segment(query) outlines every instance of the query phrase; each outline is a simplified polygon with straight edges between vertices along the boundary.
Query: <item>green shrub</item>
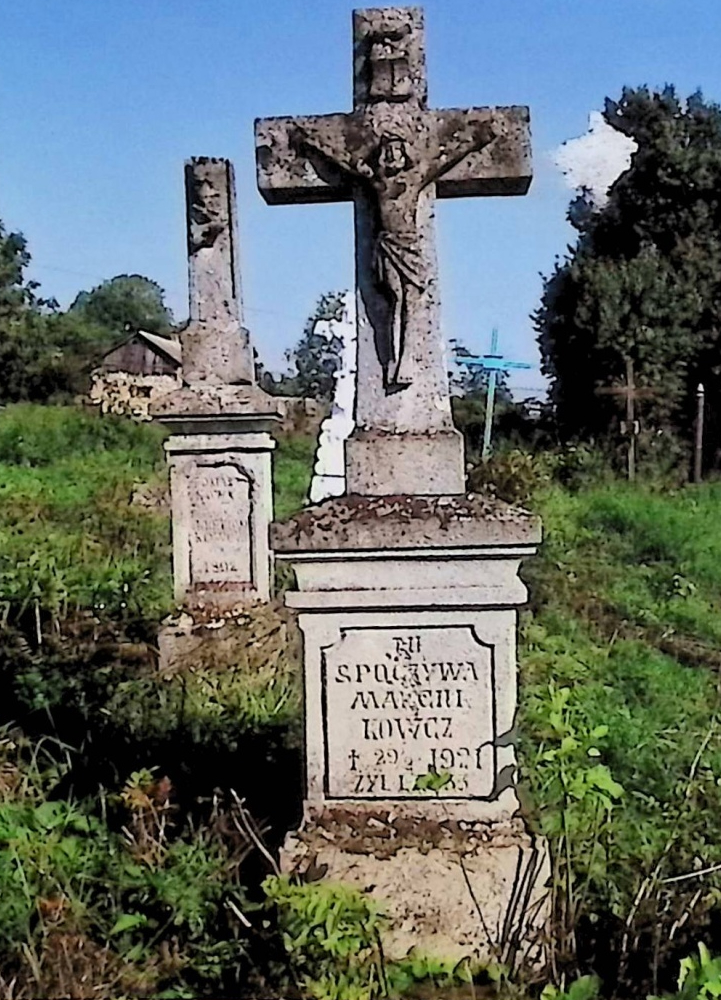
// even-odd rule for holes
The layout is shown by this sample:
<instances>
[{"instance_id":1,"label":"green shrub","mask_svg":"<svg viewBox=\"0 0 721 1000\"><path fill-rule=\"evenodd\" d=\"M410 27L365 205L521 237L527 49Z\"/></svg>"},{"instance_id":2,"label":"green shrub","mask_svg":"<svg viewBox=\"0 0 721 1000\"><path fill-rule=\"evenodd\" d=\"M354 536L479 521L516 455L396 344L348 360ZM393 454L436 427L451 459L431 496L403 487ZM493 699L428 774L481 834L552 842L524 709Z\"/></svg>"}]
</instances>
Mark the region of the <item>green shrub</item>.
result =
<instances>
[{"instance_id":1,"label":"green shrub","mask_svg":"<svg viewBox=\"0 0 721 1000\"><path fill-rule=\"evenodd\" d=\"M486 462L481 462L472 469L468 483L470 490L476 492L490 492L509 503L516 504L527 504L550 478L546 462L530 453L519 450L511 450L495 454Z\"/></svg>"},{"instance_id":2,"label":"green shrub","mask_svg":"<svg viewBox=\"0 0 721 1000\"><path fill-rule=\"evenodd\" d=\"M302 508L307 501L312 475L316 444L316 438L309 436L279 436L274 464L275 517L283 521Z\"/></svg>"},{"instance_id":3,"label":"green shrub","mask_svg":"<svg viewBox=\"0 0 721 1000\"><path fill-rule=\"evenodd\" d=\"M233 826L231 812L192 832L176 822L171 783L145 770L131 776L118 800L126 815L122 835L115 832L85 804L49 798L60 771L43 776L38 768L38 752L24 758L25 743L4 737L0 742L0 983L13 981L18 989L12 996L68 995L163 996L193 997L219 985L235 965L239 969L238 982L247 972L243 929L237 919L228 920L228 912L242 913L247 903L237 877L238 866L249 846L236 832L232 840L219 835L219 831Z\"/></svg>"},{"instance_id":4,"label":"green shrub","mask_svg":"<svg viewBox=\"0 0 721 1000\"><path fill-rule=\"evenodd\" d=\"M690 956L682 960L680 970L678 984L679 991L677 1000L708 1000L721 996L721 957L712 957L704 944L699 942L698 949L698 957Z\"/></svg>"},{"instance_id":5,"label":"green shrub","mask_svg":"<svg viewBox=\"0 0 721 1000\"><path fill-rule=\"evenodd\" d=\"M308 884L296 884L287 876L272 876L265 880L263 888L269 901L276 909L278 921L294 978L304 991L320 1000L369 1000L387 995L380 947L380 930L383 924L383 918L377 906L360 892L344 885L327 882Z\"/></svg>"},{"instance_id":6,"label":"green shrub","mask_svg":"<svg viewBox=\"0 0 721 1000\"><path fill-rule=\"evenodd\" d=\"M653 948L659 981L669 984L678 959L709 925L721 894L721 879L714 867L721 862L721 742L717 677L721 631L718 506L719 491L716 483L664 494L648 486L617 483L570 493L553 484L535 497L544 522L545 540L538 558L523 567L534 601L534 618L527 618L522 631L520 704L524 775L541 824L551 838L556 860L556 884L567 888L556 896L557 965L571 974L590 970L576 959L590 949L615 956L620 996L656 991L645 951ZM625 790L609 811L583 813L588 792L575 781L597 763ZM585 760L587 738L595 731L605 734L592 744L599 756ZM561 764L571 766L575 779L561 778ZM560 719L569 732L555 734ZM566 701L561 711L557 703L561 690ZM713 869L698 880L695 871ZM552 759L538 759L553 750Z\"/></svg>"}]
</instances>

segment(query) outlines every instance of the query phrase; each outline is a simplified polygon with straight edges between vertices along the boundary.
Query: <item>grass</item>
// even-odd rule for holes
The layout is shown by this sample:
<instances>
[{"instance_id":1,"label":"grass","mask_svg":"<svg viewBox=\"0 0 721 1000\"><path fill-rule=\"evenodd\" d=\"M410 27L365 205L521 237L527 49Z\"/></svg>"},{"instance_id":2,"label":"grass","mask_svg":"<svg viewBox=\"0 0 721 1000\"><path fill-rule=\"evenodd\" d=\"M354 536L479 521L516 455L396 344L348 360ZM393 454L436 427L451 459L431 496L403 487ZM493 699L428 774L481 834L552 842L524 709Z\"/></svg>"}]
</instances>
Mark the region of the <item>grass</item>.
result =
<instances>
[{"instance_id":1,"label":"grass","mask_svg":"<svg viewBox=\"0 0 721 1000\"><path fill-rule=\"evenodd\" d=\"M274 462L274 494L275 515L278 520L284 520L302 508L307 501L310 485L316 441L312 436L284 436L279 439Z\"/></svg>"},{"instance_id":2,"label":"grass","mask_svg":"<svg viewBox=\"0 0 721 1000\"><path fill-rule=\"evenodd\" d=\"M156 428L69 407L12 406L0 411L0 720L21 735L23 761L15 759L15 740L0 734L0 996L18 1000L39 995L178 997L237 995L249 976L239 863L248 851L247 832L228 789L238 788L255 814L266 817L279 832L292 826L300 806L298 639L288 613L268 605L213 633L193 661L160 675L156 664L157 622L173 608L162 433ZM287 515L302 504L307 489L312 441L282 442L276 460L277 504ZM41 783L37 774L38 748L47 748L52 773ZM161 506L138 502L140 496L161 499Z\"/></svg>"},{"instance_id":3,"label":"grass","mask_svg":"<svg viewBox=\"0 0 721 1000\"><path fill-rule=\"evenodd\" d=\"M0 870L20 909L0 903L0 937L7 919L8 948L38 949L35 986L18 950L0 972L24 975L29 992L63 962L41 950L59 941L34 915L60 895L58 877L69 892L65 930L132 992L135 954L144 995L190 995L198 982L222 996L230 966L228 922L215 923L229 850L213 840L197 800L212 801L215 788L236 788L257 814L267 816L275 840L296 822L300 802L298 638L288 615L273 605L247 616L185 668L160 677L155 667L156 622L172 609L168 510L137 502L138 495L162 496L166 474L159 430L66 407L12 406L0 414L0 723L18 719L40 744L53 732L82 752L66 751L72 770L41 794L9 801L0 813L29 843L20 868ZM538 555L523 567L533 606L522 616L520 708L521 755L528 820L548 836L554 853L557 969L570 975L599 972L625 996L673 992L680 957L695 952L698 937L721 952L719 873L696 874L721 863L721 518L721 483L664 492L647 485L610 482L571 490L542 476L534 500L544 522L545 541ZM100 822L96 787L121 789L129 774L153 765L172 778L185 811L177 817L179 841L147 883L120 863L129 848L110 827L93 827L100 854L89 844L82 824ZM283 520L303 505L309 485L314 441L299 436L280 440L275 456L275 515ZM163 939L162 907L201 907L176 934L183 940L183 970L157 962L155 941ZM66 802L67 844L42 824L55 822L54 810L40 811L46 798ZM60 856L71 848L106 891L98 896ZM182 887L207 875L212 889L207 906ZM0 808L6 784L18 770L0 761ZM91 796L86 804L67 803L68 784ZM12 888L20 871L31 894L22 899ZM134 784L152 798L158 787L147 776ZM531 459L509 478L536 477ZM126 930L110 933L122 916Z\"/></svg>"},{"instance_id":4,"label":"grass","mask_svg":"<svg viewBox=\"0 0 721 1000\"><path fill-rule=\"evenodd\" d=\"M12 620L31 607L55 622L84 609L121 618L139 614L156 617L170 606L171 590L167 517L136 502L135 493L141 484L160 483L162 475L162 434L158 429L69 407L44 407L20 404L8 407L0 413L0 601L6 620Z\"/></svg>"},{"instance_id":5,"label":"grass","mask_svg":"<svg viewBox=\"0 0 721 1000\"><path fill-rule=\"evenodd\" d=\"M137 616L159 618L173 607L168 510L139 503L139 493L162 494L167 475L162 450L163 432L158 428L73 407L46 407L20 403L0 411L0 612L7 621L32 609L56 622L86 608L102 616L119 619ZM275 502L278 518L284 518L303 506L308 490L314 445L313 438L281 439L275 458Z\"/></svg>"},{"instance_id":6,"label":"grass","mask_svg":"<svg viewBox=\"0 0 721 1000\"><path fill-rule=\"evenodd\" d=\"M544 520L545 540L540 554L523 568L532 594L533 612L525 615L521 645L521 722L524 775L543 829L551 833L558 881L574 903L573 958L584 970L619 977L626 995L670 989L681 957L694 949L693 937L708 934L721 884L717 871L697 879L694 872L721 864L721 725L719 693L721 622L721 487L715 483L663 493L648 486L615 483L571 493L553 484L538 493L536 504ZM622 789L618 799L599 804L581 779L599 764ZM635 960L646 967L629 972Z\"/></svg>"}]
</instances>

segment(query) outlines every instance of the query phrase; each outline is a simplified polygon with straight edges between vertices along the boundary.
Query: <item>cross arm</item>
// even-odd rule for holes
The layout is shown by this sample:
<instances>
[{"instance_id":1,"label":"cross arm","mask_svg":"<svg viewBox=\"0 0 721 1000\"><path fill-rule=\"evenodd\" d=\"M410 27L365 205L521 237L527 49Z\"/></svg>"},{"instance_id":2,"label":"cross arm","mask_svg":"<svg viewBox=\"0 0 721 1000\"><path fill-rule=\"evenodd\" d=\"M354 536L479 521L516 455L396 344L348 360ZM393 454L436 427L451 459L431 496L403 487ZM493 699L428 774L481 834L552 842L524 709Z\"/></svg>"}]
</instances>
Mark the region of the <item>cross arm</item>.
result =
<instances>
[{"instance_id":1,"label":"cross arm","mask_svg":"<svg viewBox=\"0 0 721 1000\"><path fill-rule=\"evenodd\" d=\"M489 371L506 371L512 369L531 369L533 366L529 363L511 361L504 358L490 355L478 357L472 356L460 356L456 359L459 364L471 367L480 367Z\"/></svg>"},{"instance_id":2,"label":"cross arm","mask_svg":"<svg viewBox=\"0 0 721 1000\"><path fill-rule=\"evenodd\" d=\"M337 202L352 199L351 171L354 165L346 141L346 113L319 116L266 118L255 120L256 159L258 187L263 198L270 204Z\"/></svg>"},{"instance_id":3,"label":"cross arm","mask_svg":"<svg viewBox=\"0 0 721 1000\"><path fill-rule=\"evenodd\" d=\"M445 170L436 181L437 197L444 198L486 195L521 195L527 192L532 177L529 111L526 106L438 110L428 113L434 116L435 141L441 148L441 161L446 163ZM493 138L488 142L489 131L493 132Z\"/></svg>"}]
</instances>

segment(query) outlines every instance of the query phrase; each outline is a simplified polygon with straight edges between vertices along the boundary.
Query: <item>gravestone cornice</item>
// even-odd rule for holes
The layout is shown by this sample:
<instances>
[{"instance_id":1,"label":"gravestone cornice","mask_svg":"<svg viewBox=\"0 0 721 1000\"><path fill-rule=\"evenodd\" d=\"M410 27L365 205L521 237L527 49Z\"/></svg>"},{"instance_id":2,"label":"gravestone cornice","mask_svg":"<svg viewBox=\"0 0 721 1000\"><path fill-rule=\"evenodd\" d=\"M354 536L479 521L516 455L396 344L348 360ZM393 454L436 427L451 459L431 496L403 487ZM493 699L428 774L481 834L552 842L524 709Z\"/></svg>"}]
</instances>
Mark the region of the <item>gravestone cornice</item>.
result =
<instances>
[{"instance_id":1,"label":"gravestone cornice","mask_svg":"<svg viewBox=\"0 0 721 1000\"><path fill-rule=\"evenodd\" d=\"M328 500L306 509L287 522L274 524L271 529L272 544L278 553L299 553L307 551L418 549L495 546L535 546L541 542L541 521L536 515L493 497L473 494L447 497L410 495L371 497L356 493Z\"/></svg>"}]
</instances>

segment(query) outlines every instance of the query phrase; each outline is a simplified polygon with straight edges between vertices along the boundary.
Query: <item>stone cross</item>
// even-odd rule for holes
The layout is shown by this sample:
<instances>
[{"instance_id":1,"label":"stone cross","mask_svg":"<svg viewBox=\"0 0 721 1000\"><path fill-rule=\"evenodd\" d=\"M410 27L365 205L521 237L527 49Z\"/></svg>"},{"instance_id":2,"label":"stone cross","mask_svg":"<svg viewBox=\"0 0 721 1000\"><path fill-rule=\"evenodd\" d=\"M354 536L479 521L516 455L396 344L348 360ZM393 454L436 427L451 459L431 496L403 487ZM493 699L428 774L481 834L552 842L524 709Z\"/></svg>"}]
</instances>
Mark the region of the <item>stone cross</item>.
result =
<instances>
[{"instance_id":1,"label":"stone cross","mask_svg":"<svg viewBox=\"0 0 721 1000\"><path fill-rule=\"evenodd\" d=\"M428 109L422 9L413 7L354 11L354 111L347 113L256 121L258 181L261 194L270 203L353 201L355 214L358 339L358 388L355 432L346 446L348 491L370 494L464 492L463 441L453 428L444 348L439 319L438 279L434 231L434 198L526 193L531 179L528 108L520 107L435 110Z\"/></svg>"},{"instance_id":2,"label":"stone cross","mask_svg":"<svg viewBox=\"0 0 721 1000\"><path fill-rule=\"evenodd\" d=\"M237 216L233 165L228 160L197 156L185 163L190 321L181 334L183 357L183 378L188 385L251 385L255 383L253 358L249 335L242 322L242 301L238 257Z\"/></svg>"}]
</instances>

